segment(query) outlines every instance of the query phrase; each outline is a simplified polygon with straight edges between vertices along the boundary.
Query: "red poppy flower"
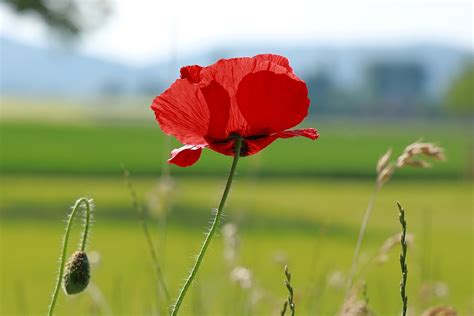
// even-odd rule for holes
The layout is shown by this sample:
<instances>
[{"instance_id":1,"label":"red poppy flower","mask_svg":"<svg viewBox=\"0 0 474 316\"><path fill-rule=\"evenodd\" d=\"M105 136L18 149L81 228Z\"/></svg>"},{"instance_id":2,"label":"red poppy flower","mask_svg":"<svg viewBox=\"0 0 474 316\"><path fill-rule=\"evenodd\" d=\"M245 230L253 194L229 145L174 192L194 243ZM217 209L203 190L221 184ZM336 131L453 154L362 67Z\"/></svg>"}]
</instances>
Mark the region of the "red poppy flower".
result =
<instances>
[{"instance_id":1,"label":"red poppy flower","mask_svg":"<svg viewBox=\"0 0 474 316\"><path fill-rule=\"evenodd\" d=\"M204 147L232 157L235 153L234 143L238 137L242 140L240 155L246 156L255 154L279 138L287 138L301 136L316 140L319 136L314 128L287 130L298 124L307 116L309 104L308 91L305 83L295 75L286 58L278 55L258 55L250 58L223 59L208 67L203 67L196 65L181 68L181 77L159 96L155 98L151 107L163 131L175 137L186 146L173 150L169 162L183 167L193 165L199 158Z\"/></svg>"}]
</instances>

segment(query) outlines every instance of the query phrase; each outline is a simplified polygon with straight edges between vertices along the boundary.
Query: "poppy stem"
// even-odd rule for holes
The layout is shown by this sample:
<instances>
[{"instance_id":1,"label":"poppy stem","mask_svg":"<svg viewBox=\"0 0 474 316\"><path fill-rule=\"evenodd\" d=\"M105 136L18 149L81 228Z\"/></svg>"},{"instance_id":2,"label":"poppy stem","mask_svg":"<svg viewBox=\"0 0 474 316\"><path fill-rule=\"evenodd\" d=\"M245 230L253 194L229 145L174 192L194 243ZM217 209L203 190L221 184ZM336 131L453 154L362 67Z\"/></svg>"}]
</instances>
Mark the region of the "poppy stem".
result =
<instances>
[{"instance_id":1,"label":"poppy stem","mask_svg":"<svg viewBox=\"0 0 474 316\"><path fill-rule=\"evenodd\" d=\"M84 197L77 200L70 214L68 219L66 231L64 236L58 276L49 307L48 312L48 316L52 316L55 308L56 302L63 279L64 270L66 259L69 237L73 222L78 210L82 204L84 204L85 214L84 230L83 230L80 243L80 251L84 252L87 242L88 234L90 226L92 206L90 200Z\"/></svg>"},{"instance_id":2,"label":"poppy stem","mask_svg":"<svg viewBox=\"0 0 474 316\"><path fill-rule=\"evenodd\" d=\"M206 251L215 232L218 224L222 215L226 200L230 190L234 175L235 175L237 164L240 156L240 152L242 144L242 139L239 137L237 137L235 143L235 152L232 165L230 171L225 188L214 218L204 241L202 245L193 267L181 290L174 306L171 313L172 316L176 316L178 313L181 304L186 294L186 293L195 277L202 262L205 255Z\"/></svg>"}]
</instances>

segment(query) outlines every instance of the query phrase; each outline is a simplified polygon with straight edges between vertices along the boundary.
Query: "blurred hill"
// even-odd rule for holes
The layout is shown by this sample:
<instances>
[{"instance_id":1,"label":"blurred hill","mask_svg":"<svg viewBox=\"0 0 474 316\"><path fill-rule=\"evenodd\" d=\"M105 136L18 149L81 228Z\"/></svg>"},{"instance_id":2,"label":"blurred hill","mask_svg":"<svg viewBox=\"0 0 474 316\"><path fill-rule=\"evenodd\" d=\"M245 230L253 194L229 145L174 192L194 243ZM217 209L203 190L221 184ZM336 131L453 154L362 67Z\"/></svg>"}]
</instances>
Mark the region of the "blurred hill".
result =
<instances>
[{"instance_id":1,"label":"blurred hill","mask_svg":"<svg viewBox=\"0 0 474 316\"><path fill-rule=\"evenodd\" d=\"M268 52L280 54L288 57L297 74L306 80L313 98L316 94L322 109L337 109L351 103L353 107L358 109L383 104L393 108L402 107L426 106L437 107L453 78L463 69L465 62L473 57L470 52L439 45L420 45L400 47L334 47L309 44L296 47L279 45L251 44L232 44L186 55L181 55L173 60L164 60L140 67L132 66L79 54L72 49L55 47L47 49L27 45L0 36L0 91L2 95L45 96L157 95L177 77L180 65L195 64L207 65L219 59L240 56L248 56Z\"/></svg>"}]
</instances>

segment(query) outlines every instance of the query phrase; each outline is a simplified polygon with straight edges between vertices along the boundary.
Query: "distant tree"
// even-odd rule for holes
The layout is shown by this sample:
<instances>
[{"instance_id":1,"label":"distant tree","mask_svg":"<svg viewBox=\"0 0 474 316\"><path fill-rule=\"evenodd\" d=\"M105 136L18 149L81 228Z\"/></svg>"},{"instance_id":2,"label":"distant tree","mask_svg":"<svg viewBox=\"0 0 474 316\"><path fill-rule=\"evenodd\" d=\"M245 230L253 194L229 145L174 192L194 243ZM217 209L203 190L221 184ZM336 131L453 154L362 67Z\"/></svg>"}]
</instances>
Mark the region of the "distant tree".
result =
<instances>
[{"instance_id":1,"label":"distant tree","mask_svg":"<svg viewBox=\"0 0 474 316\"><path fill-rule=\"evenodd\" d=\"M24 0L1 0L19 14L35 13L49 26L53 29L64 35L75 37L87 28L92 27L103 20L110 12L110 7L107 0L88 1L88 0Z\"/></svg>"},{"instance_id":2,"label":"distant tree","mask_svg":"<svg viewBox=\"0 0 474 316\"><path fill-rule=\"evenodd\" d=\"M449 88L445 100L445 104L453 111L463 115L469 114L470 116L474 115L474 62L470 61L472 62L467 63L460 75L454 79Z\"/></svg>"},{"instance_id":3,"label":"distant tree","mask_svg":"<svg viewBox=\"0 0 474 316\"><path fill-rule=\"evenodd\" d=\"M423 98L425 92L426 78L426 74L424 68L419 64L412 62L378 62L369 66L367 73L367 82L372 96L375 103L381 103L387 106L403 108L412 106Z\"/></svg>"},{"instance_id":4,"label":"distant tree","mask_svg":"<svg viewBox=\"0 0 474 316\"><path fill-rule=\"evenodd\" d=\"M331 111L335 109L333 107L335 99L337 93L335 85L331 77L327 73L323 72L316 72L315 74L306 78L306 82L308 87L310 99L315 103L318 110L322 112Z\"/></svg>"},{"instance_id":5,"label":"distant tree","mask_svg":"<svg viewBox=\"0 0 474 316\"><path fill-rule=\"evenodd\" d=\"M118 96L124 93L124 91L123 82L117 79L111 79L104 81L100 88L100 94L106 96Z\"/></svg>"}]
</instances>

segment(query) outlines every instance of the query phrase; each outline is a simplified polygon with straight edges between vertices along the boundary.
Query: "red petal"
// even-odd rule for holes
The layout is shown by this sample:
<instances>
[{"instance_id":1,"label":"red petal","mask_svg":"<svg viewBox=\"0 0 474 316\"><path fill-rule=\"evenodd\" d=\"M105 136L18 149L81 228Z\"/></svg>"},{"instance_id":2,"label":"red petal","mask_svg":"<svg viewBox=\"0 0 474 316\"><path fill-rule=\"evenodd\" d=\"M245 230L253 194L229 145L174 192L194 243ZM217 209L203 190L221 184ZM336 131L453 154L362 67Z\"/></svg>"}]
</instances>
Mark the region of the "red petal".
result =
<instances>
[{"instance_id":1,"label":"red petal","mask_svg":"<svg viewBox=\"0 0 474 316\"><path fill-rule=\"evenodd\" d=\"M274 63L287 69L289 73L294 71L293 70L289 64L289 62L287 58L279 55L269 54L261 54L254 57L254 58L260 61L268 61L272 63Z\"/></svg>"},{"instance_id":2,"label":"red petal","mask_svg":"<svg viewBox=\"0 0 474 316\"><path fill-rule=\"evenodd\" d=\"M231 104L230 109L229 122L227 126L227 133L235 132L244 135L251 131L249 125L239 109L239 107L236 95L240 84L243 78L252 73L263 71L267 71L276 74L281 74L296 80L300 80L293 74L287 59L281 56L275 55L258 55L251 58L243 58L223 59L210 66L203 68L200 73L201 79L200 83L204 85L210 84L210 82L215 81L221 85L229 94Z\"/></svg>"},{"instance_id":3,"label":"red petal","mask_svg":"<svg viewBox=\"0 0 474 316\"><path fill-rule=\"evenodd\" d=\"M308 129L303 129L286 131L280 132L263 138L252 140L246 140L247 146L247 155L252 155L258 152L266 147L279 138L290 138L300 136L306 137L315 140L319 137L318 133L315 129L311 128L306 128Z\"/></svg>"},{"instance_id":4,"label":"red petal","mask_svg":"<svg viewBox=\"0 0 474 316\"><path fill-rule=\"evenodd\" d=\"M180 68L181 79L187 79L193 83L198 83L200 80L200 75L202 67L198 65L190 65L192 66L188 66Z\"/></svg>"},{"instance_id":5,"label":"red petal","mask_svg":"<svg viewBox=\"0 0 474 316\"><path fill-rule=\"evenodd\" d=\"M313 128L307 128L305 129L291 130L279 132L268 136L256 138L250 138L244 139L241 152L243 156L247 156L252 155L257 153L266 147L279 138L291 138L300 136L315 140L319 137L318 131ZM208 145L209 148L217 152L230 156L234 156L235 140L230 140L226 142L216 143L212 143Z\"/></svg>"},{"instance_id":6,"label":"red petal","mask_svg":"<svg viewBox=\"0 0 474 316\"><path fill-rule=\"evenodd\" d=\"M171 156L168 160L168 164L169 163L175 164L181 167L185 167L193 165L201 156L202 149L206 147L206 145L188 145L175 149L171 152Z\"/></svg>"},{"instance_id":7,"label":"red petal","mask_svg":"<svg viewBox=\"0 0 474 316\"><path fill-rule=\"evenodd\" d=\"M226 128L229 120L230 102L230 98L228 93L221 85L214 81L213 81L207 86L200 89L206 101L209 111L209 118L208 129L206 135L206 139L213 141L219 141L227 138Z\"/></svg>"},{"instance_id":8,"label":"red petal","mask_svg":"<svg viewBox=\"0 0 474 316\"><path fill-rule=\"evenodd\" d=\"M312 128L307 128L303 129L285 131L275 134L280 138L290 138L298 136L302 136L310 139L315 140L320 136L316 129Z\"/></svg>"},{"instance_id":9,"label":"red petal","mask_svg":"<svg viewBox=\"0 0 474 316\"><path fill-rule=\"evenodd\" d=\"M303 81L293 79L287 75L283 74L276 74L270 71L259 71L261 72L252 73L244 77L241 82L237 94L237 100L240 111L250 127L247 135L271 134L285 130L299 124L307 115L310 101L307 96L308 92L306 85Z\"/></svg>"},{"instance_id":10,"label":"red petal","mask_svg":"<svg viewBox=\"0 0 474 316\"><path fill-rule=\"evenodd\" d=\"M208 106L205 99L200 90L200 87L191 83L187 80L177 80L171 87L159 96L155 98L151 107L154 112L162 130L166 133L174 136L181 142L185 144L199 144L206 143L204 137L208 131L210 116Z\"/></svg>"}]
</instances>

